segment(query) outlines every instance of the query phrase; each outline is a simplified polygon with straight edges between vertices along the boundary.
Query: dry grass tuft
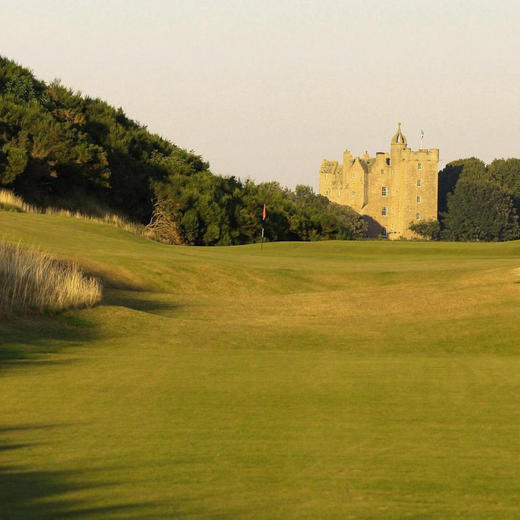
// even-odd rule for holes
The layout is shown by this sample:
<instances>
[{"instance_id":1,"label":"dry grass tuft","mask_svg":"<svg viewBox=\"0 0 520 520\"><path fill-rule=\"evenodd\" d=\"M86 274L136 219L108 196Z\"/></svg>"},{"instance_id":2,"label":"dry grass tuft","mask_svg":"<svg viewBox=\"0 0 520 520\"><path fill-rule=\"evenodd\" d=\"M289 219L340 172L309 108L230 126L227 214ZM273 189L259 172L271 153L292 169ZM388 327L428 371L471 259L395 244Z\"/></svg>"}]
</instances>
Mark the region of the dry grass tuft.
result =
<instances>
[{"instance_id":1,"label":"dry grass tuft","mask_svg":"<svg viewBox=\"0 0 520 520\"><path fill-rule=\"evenodd\" d=\"M0 189L0 209L10 210L15 211L29 213L42 213L42 210L40 210L36 207L28 204L24 202L22 198L16 195L12 192L4 189Z\"/></svg>"},{"instance_id":2,"label":"dry grass tuft","mask_svg":"<svg viewBox=\"0 0 520 520\"><path fill-rule=\"evenodd\" d=\"M28 204L20 197L8 190L0 189L0 209L27 213L50 214L82 219L94 222L112 225L122 229L147 238L154 238L153 233L144 226L129 221L120 215L106 211L100 216L94 216L85 214L78 211L73 211L49 207L44 208Z\"/></svg>"},{"instance_id":3,"label":"dry grass tuft","mask_svg":"<svg viewBox=\"0 0 520 520\"><path fill-rule=\"evenodd\" d=\"M36 250L25 249L18 245L0 243L0 314L7 314L15 312L54 312L71 308L77 308L91 306L100 301L102 293L102 286L99 280L85 275L76 265L59 261L47 254Z\"/></svg>"}]
</instances>

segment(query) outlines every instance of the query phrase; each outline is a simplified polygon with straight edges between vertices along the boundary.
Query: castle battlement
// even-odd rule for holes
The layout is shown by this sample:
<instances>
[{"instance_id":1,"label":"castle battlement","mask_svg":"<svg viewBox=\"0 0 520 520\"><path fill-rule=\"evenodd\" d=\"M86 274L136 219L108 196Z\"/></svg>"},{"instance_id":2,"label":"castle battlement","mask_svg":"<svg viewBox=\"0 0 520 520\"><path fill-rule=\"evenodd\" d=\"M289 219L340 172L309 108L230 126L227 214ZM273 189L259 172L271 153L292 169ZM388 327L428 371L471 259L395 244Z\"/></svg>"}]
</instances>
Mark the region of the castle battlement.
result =
<instances>
[{"instance_id":1,"label":"castle battlement","mask_svg":"<svg viewBox=\"0 0 520 520\"><path fill-rule=\"evenodd\" d=\"M399 124L397 132L391 139L390 152L377 152L374 158L367 153L355 158L348 149L343 152L343 163L323 159L319 174L319 193L328 197L331 201L351 207L365 217L369 224L369 236L375 237L381 235L394 239L401 238L412 238L413 234L409 229L410 222L437 219L437 202L439 150L434 148L414 151L408 148L406 139Z\"/></svg>"}]
</instances>

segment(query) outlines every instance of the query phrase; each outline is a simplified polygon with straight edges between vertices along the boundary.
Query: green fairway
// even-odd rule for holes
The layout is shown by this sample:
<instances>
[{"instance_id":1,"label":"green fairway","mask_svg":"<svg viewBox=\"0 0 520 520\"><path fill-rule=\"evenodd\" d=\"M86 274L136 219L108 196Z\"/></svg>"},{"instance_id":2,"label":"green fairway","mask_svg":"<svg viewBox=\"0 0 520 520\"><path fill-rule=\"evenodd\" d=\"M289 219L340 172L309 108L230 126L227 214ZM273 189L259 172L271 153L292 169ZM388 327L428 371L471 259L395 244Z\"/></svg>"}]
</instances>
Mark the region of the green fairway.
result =
<instances>
[{"instance_id":1,"label":"green fairway","mask_svg":"<svg viewBox=\"0 0 520 520\"><path fill-rule=\"evenodd\" d=\"M59 216L0 212L0 237L70 258L106 281L102 304L92 309L39 318L18 318L0 322L0 519L19 520L80 518L85 519L321 519L518 519L520 513L520 242L504 243L348 242L286 243L215 248L177 247L151 242L110 226Z\"/></svg>"}]
</instances>

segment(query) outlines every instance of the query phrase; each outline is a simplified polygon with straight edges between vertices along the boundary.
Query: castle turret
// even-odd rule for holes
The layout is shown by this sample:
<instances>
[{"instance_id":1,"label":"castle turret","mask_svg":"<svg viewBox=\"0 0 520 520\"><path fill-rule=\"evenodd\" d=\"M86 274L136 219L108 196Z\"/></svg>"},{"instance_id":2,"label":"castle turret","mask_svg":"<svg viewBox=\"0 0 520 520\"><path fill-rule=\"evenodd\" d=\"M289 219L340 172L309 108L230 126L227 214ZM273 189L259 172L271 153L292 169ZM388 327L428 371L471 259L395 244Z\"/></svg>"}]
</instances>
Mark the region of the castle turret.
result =
<instances>
[{"instance_id":1,"label":"castle turret","mask_svg":"<svg viewBox=\"0 0 520 520\"><path fill-rule=\"evenodd\" d=\"M397 131L392 138L391 143L391 145L395 145L398 144L402 146L402 148L406 148L407 142L406 138L402 132L401 127L401 122L399 122L398 125L398 129Z\"/></svg>"},{"instance_id":2,"label":"castle turret","mask_svg":"<svg viewBox=\"0 0 520 520\"><path fill-rule=\"evenodd\" d=\"M404 135L401 130L401 123L399 122L397 131L394 135L391 140L391 161L392 165L397 165L402 157L402 152L406 149L407 145L407 141Z\"/></svg>"}]
</instances>

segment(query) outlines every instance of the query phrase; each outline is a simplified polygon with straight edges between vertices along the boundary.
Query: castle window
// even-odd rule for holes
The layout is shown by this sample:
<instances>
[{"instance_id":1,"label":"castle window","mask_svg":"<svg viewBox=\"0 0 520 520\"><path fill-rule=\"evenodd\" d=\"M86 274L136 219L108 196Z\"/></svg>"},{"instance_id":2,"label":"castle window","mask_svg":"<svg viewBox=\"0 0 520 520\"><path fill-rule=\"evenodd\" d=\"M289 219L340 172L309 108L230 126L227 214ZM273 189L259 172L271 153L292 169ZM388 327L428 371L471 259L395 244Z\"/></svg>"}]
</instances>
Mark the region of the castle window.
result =
<instances>
[{"instance_id":1,"label":"castle window","mask_svg":"<svg viewBox=\"0 0 520 520\"><path fill-rule=\"evenodd\" d=\"M416 213L416 220L421 220L421 215L418 211L418 213Z\"/></svg>"},{"instance_id":2,"label":"castle window","mask_svg":"<svg viewBox=\"0 0 520 520\"><path fill-rule=\"evenodd\" d=\"M383 216L387 216L387 209L386 207L382 207L381 214Z\"/></svg>"},{"instance_id":3,"label":"castle window","mask_svg":"<svg viewBox=\"0 0 520 520\"><path fill-rule=\"evenodd\" d=\"M382 197L387 197L387 188L386 186L382 186L381 193Z\"/></svg>"},{"instance_id":4,"label":"castle window","mask_svg":"<svg viewBox=\"0 0 520 520\"><path fill-rule=\"evenodd\" d=\"M389 165L390 165L390 158L387 158L386 160L386 164Z\"/></svg>"},{"instance_id":5,"label":"castle window","mask_svg":"<svg viewBox=\"0 0 520 520\"><path fill-rule=\"evenodd\" d=\"M419 194L417 197L417 203L420 204L421 202L421 197Z\"/></svg>"},{"instance_id":6,"label":"castle window","mask_svg":"<svg viewBox=\"0 0 520 520\"><path fill-rule=\"evenodd\" d=\"M386 237L388 233L387 234L387 229L386 227L382 227L381 235L384 237Z\"/></svg>"},{"instance_id":7,"label":"castle window","mask_svg":"<svg viewBox=\"0 0 520 520\"><path fill-rule=\"evenodd\" d=\"M422 185L422 181L423 180L419 179L417 181L417 187L421 187Z\"/></svg>"},{"instance_id":8,"label":"castle window","mask_svg":"<svg viewBox=\"0 0 520 520\"><path fill-rule=\"evenodd\" d=\"M419 162L418 165L418 169L421 170L422 170L422 163Z\"/></svg>"},{"instance_id":9,"label":"castle window","mask_svg":"<svg viewBox=\"0 0 520 520\"><path fill-rule=\"evenodd\" d=\"M384 174L385 172L385 170L383 169L381 169L381 174Z\"/></svg>"}]
</instances>

